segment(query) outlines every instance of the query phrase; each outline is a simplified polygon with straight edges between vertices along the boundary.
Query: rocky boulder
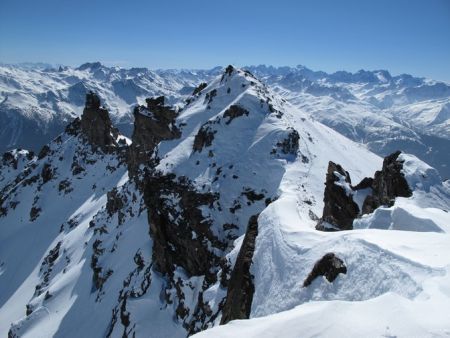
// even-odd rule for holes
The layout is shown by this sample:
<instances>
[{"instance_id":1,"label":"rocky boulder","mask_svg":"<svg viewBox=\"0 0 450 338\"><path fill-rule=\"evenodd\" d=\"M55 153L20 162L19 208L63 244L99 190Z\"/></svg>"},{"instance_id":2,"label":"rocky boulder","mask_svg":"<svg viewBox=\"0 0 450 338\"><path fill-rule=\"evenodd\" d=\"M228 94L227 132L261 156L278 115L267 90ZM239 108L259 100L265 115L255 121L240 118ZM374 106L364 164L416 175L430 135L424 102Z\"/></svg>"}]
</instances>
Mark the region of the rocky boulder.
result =
<instances>
[{"instance_id":1,"label":"rocky boulder","mask_svg":"<svg viewBox=\"0 0 450 338\"><path fill-rule=\"evenodd\" d=\"M249 111L242 107L238 105L232 105L224 112L223 117L225 118L229 118L226 122L227 125L231 123L232 120L236 118L244 115L248 116L249 115Z\"/></svg>"},{"instance_id":2,"label":"rocky boulder","mask_svg":"<svg viewBox=\"0 0 450 338\"><path fill-rule=\"evenodd\" d=\"M299 147L299 142L300 138L299 134L295 129L291 128L288 129L289 132L287 136L283 141L278 143L277 145L281 150L284 154L289 154L296 155L298 151Z\"/></svg>"},{"instance_id":3,"label":"rocky boulder","mask_svg":"<svg viewBox=\"0 0 450 338\"><path fill-rule=\"evenodd\" d=\"M347 274L347 268L342 260L333 253L328 253L323 256L320 260L316 262L312 270L307 277L303 283L303 287L309 286L316 278L320 276L324 276L329 282L333 282L337 277L340 273Z\"/></svg>"}]
</instances>

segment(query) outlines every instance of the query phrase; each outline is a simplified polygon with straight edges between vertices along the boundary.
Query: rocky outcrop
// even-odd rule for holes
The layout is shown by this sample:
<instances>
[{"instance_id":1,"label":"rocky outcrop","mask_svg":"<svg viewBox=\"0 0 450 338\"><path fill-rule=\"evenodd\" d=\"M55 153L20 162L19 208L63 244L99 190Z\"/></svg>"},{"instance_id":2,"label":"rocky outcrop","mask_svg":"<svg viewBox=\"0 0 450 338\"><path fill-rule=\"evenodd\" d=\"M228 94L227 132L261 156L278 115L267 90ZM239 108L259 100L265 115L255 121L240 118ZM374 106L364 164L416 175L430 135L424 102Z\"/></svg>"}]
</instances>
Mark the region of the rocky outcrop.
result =
<instances>
[{"instance_id":1,"label":"rocky outcrop","mask_svg":"<svg viewBox=\"0 0 450 338\"><path fill-rule=\"evenodd\" d=\"M80 118L76 118L70 123L66 126L65 131L68 135L70 135L75 136L79 134L81 130L81 122ZM48 152L46 152L44 156L46 156ZM41 149L43 149L47 146L45 146ZM41 150L42 153L45 150ZM48 150L50 150L49 148Z\"/></svg>"},{"instance_id":2,"label":"rocky outcrop","mask_svg":"<svg viewBox=\"0 0 450 338\"><path fill-rule=\"evenodd\" d=\"M294 129L290 128L288 136L283 141L278 143L277 145L281 150L284 154L289 154L296 155L298 151L299 147L299 143L300 137L298 132Z\"/></svg>"},{"instance_id":3,"label":"rocky outcrop","mask_svg":"<svg viewBox=\"0 0 450 338\"><path fill-rule=\"evenodd\" d=\"M192 94L194 96L198 94L204 89L207 87L207 83L203 82L195 88Z\"/></svg>"},{"instance_id":4,"label":"rocky outcrop","mask_svg":"<svg viewBox=\"0 0 450 338\"><path fill-rule=\"evenodd\" d=\"M124 204L124 202L118 192L117 188L113 188L111 191L107 192L107 198L106 209L107 211L109 216L111 216L116 213L119 213L121 209L123 208ZM121 215L119 214L119 224L121 224L120 219L121 219Z\"/></svg>"},{"instance_id":5,"label":"rocky outcrop","mask_svg":"<svg viewBox=\"0 0 450 338\"><path fill-rule=\"evenodd\" d=\"M402 172L403 163L397 159L402 152L398 151L384 158L382 170L376 172L371 187L374 193L365 199L362 209L362 213L364 214L373 212L375 209L382 205L392 206L396 197L408 197L412 196L412 192Z\"/></svg>"},{"instance_id":6,"label":"rocky outcrop","mask_svg":"<svg viewBox=\"0 0 450 338\"><path fill-rule=\"evenodd\" d=\"M214 141L214 136L217 132L216 130L212 130L210 127L208 121L207 123L203 124L196 135L194 139L193 148L194 152L200 152L204 149L203 148L211 146L213 139Z\"/></svg>"},{"instance_id":7,"label":"rocky outcrop","mask_svg":"<svg viewBox=\"0 0 450 338\"><path fill-rule=\"evenodd\" d=\"M255 243L258 232L258 215L253 215L249 220L248 227L233 270L229 281L226 299L222 312L221 325L225 324L232 320L239 319L248 319L250 315L252 301L255 288L253 282L253 277L250 272L255 247Z\"/></svg>"},{"instance_id":8,"label":"rocky outcrop","mask_svg":"<svg viewBox=\"0 0 450 338\"><path fill-rule=\"evenodd\" d=\"M320 260L316 262L312 270L307 277L303 283L303 287L309 286L316 278L320 276L324 276L329 282L333 282L337 277L340 273L347 274L347 268L342 260L333 253L328 253L323 256Z\"/></svg>"},{"instance_id":9,"label":"rocky outcrop","mask_svg":"<svg viewBox=\"0 0 450 338\"><path fill-rule=\"evenodd\" d=\"M249 111L244 108L243 108L238 105L232 105L224 112L223 116L224 118L228 117L229 118L226 122L227 125L231 123L233 119L244 115L248 116L249 115Z\"/></svg>"},{"instance_id":10,"label":"rocky outcrop","mask_svg":"<svg viewBox=\"0 0 450 338\"><path fill-rule=\"evenodd\" d=\"M328 167L325 184L323 216L316 227L317 230L327 231L344 230L352 229L353 220L358 216L359 210L358 205L353 200L352 194L348 190L351 184L351 181L349 173L343 169L340 165L330 161Z\"/></svg>"},{"instance_id":11,"label":"rocky outcrop","mask_svg":"<svg viewBox=\"0 0 450 338\"><path fill-rule=\"evenodd\" d=\"M152 166L152 161L154 161L156 156L155 149L160 141L178 138L182 135L180 131L175 124L175 119L177 115L176 111L170 107L164 105L165 100L163 96L155 98L149 98L146 100L147 106L137 106L134 110L134 129L132 137L132 143L129 150L128 157L128 163L129 173L131 177L136 175L141 164Z\"/></svg>"},{"instance_id":12,"label":"rocky outcrop","mask_svg":"<svg viewBox=\"0 0 450 338\"><path fill-rule=\"evenodd\" d=\"M96 94L91 91L86 96L86 104L82 115L80 124L82 133L92 146L100 147L104 152L110 152L113 147L117 146L118 130L112 126L108 111L100 106L100 99Z\"/></svg>"},{"instance_id":13,"label":"rocky outcrop","mask_svg":"<svg viewBox=\"0 0 450 338\"><path fill-rule=\"evenodd\" d=\"M402 152L398 151L384 158L382 171L376 171L373 178L364 178L357 186L352 186L350 176L341 166L330 161L326 177L323 215L316 227L317 230L328 231L352 229L353 220L359 216L364 214L371 213L377 208L384 205L389 206L393 205L396 197L408 197L412 196L412 192L402 172L403 163L397 159ZM371 188L371 193L367 194L360 211L358 206L353 199L353 194L359 190Z\"/></svg>"},{"instance_id":14,"label":"rocky outcrop","mask_svg":"<svg viewBox=\"0 0 450 338\"><path fill-rule=\"evenodd\" d=\"M217 265L219 259L210 251L209 247L214 248L225 249L224 245L215 237L210 228L212 221L203 215L201 207L213 208L217 196L210 193L199 193L192 187L187 179L182 177L177 179L174 174L165 175L155 174L146 176L145 181L144 201L148 207L148 216L150 227L150 234L153 240L153 251L152 255L155 269L164 274L171 275L177 266L182 267L189 276L209 275L210 266Z\"/></svg>"},{"instance_id":15,"label":"rocky outcrop","mask_svg":"<svg viewBox=\"0 0 450 338\"><path fill-rule=\"evenodd\" d=\"M232 65L228 65L225 70L221 78L221 83L226 77L226 76L230 77L233 73L235 70L235 69Z\"/></svg>"},{"instance_id":16,"label":"rocky outcrop","mask_svg":"<svg viewBox=\"0 0 450 338\"><path fill-rule=\"evenodd\" d=\"M45 163L42 169L41 174L42 179L43 183L44 184L52 179L54 175L54 172L50 164L46 163Z\"/></svg>"},{"instance_id":17,"label":"rocky outcrop","mask_svg":"<svg viewBox=\"0 0 450 338\"><path fill-rule=\"evenodd\" d=\"M38 159L40 160L47 156L50 152L50 147L48 145L44 145L41 149L38 155Z\"/></svg>"}]
</instances>

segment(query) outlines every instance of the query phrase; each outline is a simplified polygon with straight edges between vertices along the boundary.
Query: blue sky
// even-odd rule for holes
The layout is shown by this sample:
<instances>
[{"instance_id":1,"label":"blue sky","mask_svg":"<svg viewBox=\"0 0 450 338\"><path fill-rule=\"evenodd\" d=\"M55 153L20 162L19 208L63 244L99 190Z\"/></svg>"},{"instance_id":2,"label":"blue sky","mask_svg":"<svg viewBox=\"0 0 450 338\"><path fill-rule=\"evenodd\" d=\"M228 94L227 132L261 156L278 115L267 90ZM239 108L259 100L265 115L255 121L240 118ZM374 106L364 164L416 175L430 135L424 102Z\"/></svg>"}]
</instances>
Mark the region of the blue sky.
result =
<instances>
[{"instance_id":1,"label":"blue sky","mask_svg":"<svg viewBox=\"0 0 450 338\"><path fill-rule=\"evenodd\" d=\"M290 65L301 64L313 69L325 71L371 69L387 69L394 74L409 73L450 82L450 0L394 0L364 1L324 0L308 1L292 0L260 1L168 0L163 1L63 0L0 0L0 62L12 63L33 61L78 65L87 61L101 61L107 65L132 66L146 66L152 68L205 68L232 63L239 66L255 64Z\"/></svg>"}]
</instances>

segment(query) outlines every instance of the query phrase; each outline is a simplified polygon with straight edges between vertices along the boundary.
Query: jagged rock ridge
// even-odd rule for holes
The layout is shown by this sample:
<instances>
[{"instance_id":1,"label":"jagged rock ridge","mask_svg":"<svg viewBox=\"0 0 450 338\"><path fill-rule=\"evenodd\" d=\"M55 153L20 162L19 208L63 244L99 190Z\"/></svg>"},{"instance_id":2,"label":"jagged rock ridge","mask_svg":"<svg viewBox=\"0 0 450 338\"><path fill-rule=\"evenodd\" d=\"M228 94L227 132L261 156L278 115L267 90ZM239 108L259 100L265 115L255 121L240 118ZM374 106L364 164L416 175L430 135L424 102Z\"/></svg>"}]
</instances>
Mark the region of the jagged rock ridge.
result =
<instances>
[{"instance_id":1,"label":"jagged rock ridge","mask_svg":"<svg viewBox=\"0 0 450 338\"><path fill-rule=\"evenodd\" d=\"M316 228L316 229L325 231L334 230L349 230L353 228L353 220L362 215L371 213L377 208L381 206L393 206L396 197L408 197L412 196L412 191L407 182L402 172L403 164L398 158L402 152L398 151L384 158L382 170L375 172L374 178L364 178L357 186L352 186L350 176L341 166L330 161L326 178L324 197L324 204L323 215ZM353 196L356 192L366 190L370 190L364 200L361 207L354 201Z\"/></svg>"},{"instance_id":2,"label":"jagged rock ridge","mask_svg":"<svg viewBox=\"0 0 450 338\"><path fill-rule=\"evenodd\" d=\"M229 66L225 72L191 95L182 110L165 105L165 97L149 98L146 106L136 106L135 129L131 146L126 142L110 143L103 138L107 119L97 119L98 107L87 117L101 127L82 128L83 120L74 120L63 133L34 156L18 162L16 170L7 160L1 202L5 212L0 218L0 279L6 282L0 293L0 318L11 325L10 336L39 336L44 331L47 336L156 336L185 337L235 319L256 318L302 306L313 301L349 300L350 289L361 290L355 294L360 303L388 292L412 299L421 291L421 280L433 281L426 276L442 276L442 268L404 260L401 253L388 251L377 243L359 240L359 234L320 234L314 231L315 217L323 207L321 194L317 193L329 160L344 165L358 181L380 167L381 159L311 119L287 103L249 72ZM306 288L301 287L316 261L332 250L336 256L327 267L314 270L316 275L339 279L332 285L320 277ZM350 192L355 191L344 170L337 170L343 178L335 182ZM196 143L197 136L206 125L213 138ZM357 185L358 192L372 189L372 179ZM434 202L444 200L430 187ZM348 274L340 274L344 260ZM90 65L97 72L103 71L100 65Z\"/></svg>"},{"instance_id":3,"label":"jagged rock ridge","mask_svg":"<svg viewBox=\"0 0 450 338\"><path fill-rule=\"evenodd\" d=\"M135 119L131 145L128 158L128 165L130 176L136 175L140 165L144 165L155 166L153 162L157 157L154 150L160 141L178 138L181 136L179 128L175 125L175 119L178 113L170 107L164 105L165 101L164 95L156 98L149 98L146 100L147 106L136 106L133 113Z\"/></svg>"},{"instance_id":4,"label":"jagged rock ridge","mask_svg":"<svg viewBox=\"0 0 450 338\"><path fill-rule=\"evenodd\" d=\"M81 116L81 129L83 133L87 138L88 141L91 145L100 147L103 151L107 151L113 147L117 146L117 140L119 133L117 129L113 127L107 110L103 108L101 108L100 99L95 93L91 92L86 95L86 102L85 107Z\"/></svg>"}]
</instances>

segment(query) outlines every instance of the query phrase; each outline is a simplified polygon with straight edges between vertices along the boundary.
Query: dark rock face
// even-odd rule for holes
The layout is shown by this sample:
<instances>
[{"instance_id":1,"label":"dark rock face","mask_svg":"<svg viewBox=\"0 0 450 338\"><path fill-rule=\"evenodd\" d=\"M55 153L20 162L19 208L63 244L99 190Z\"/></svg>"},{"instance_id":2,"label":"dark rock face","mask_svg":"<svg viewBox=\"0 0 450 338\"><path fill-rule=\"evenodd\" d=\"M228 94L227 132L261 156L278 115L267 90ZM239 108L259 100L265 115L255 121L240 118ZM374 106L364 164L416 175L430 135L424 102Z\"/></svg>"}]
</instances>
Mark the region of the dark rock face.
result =
<instances>
[{"instance_id":1,"label":"dark rock face","mask_svg":"<svg viewBox=\"0 0 450 338\"><path fill-rule=\"evenodd\" d=\"M42 209L34 206L33 206L30 211L30 221L32 222L38 218L40 214L41 210Z\"/></svg>"},{"instance_id":2,"label":"dark rock face","mask_svg":"<svg viewBox=\"0 0 450 338\"><path fill-rule=\"evenodd\" d=\"M352 189L355 190L360 190L370 188L372 188L373 183L374 179L372 178L365 177L362 181L355 186L352 186Z\"/></svg>"},{"instance_id":3,"label":"dark rock face","mask_svg":"<svg viewBox=\"0 0 450 338\"><path fill-rule=\"evenodd\" d=\"M203 124L196 135L194 139L193 148L194 151L200 152L204 149L203 148L211 146L212 142L214 139L214 134L218 131L210 129L208 122L204 124Z\"/></svg>"},{"instance_id":4,"label":"dark rock face","mask_svg":"<svg viewBox=\"0 0 450 338\"><path fill-rule=\"evenodd\" d=\"M44 145L41 149L38 155L38 159L40 160L47 156L48 155L50 151L50 147L48 145Z\"/></svg>"},{"instance_id":5,"label":"dark rock face","mask_svg":"<svg viewBox=\"0 0 450 338\"><path fill-rule=\"evenodd\" d=\"M164 96L146 99L147 107L141 106L137 106L134 110L134 115L135 119L132 140L128 155L128 165L130 176L134 176L138 171L140 164L152 164L152 158L155 154L155 148L160 141L178 138L181 136L181 132L175 125L175 119L177 115L176 111L169 107L164 105Z\"/></svg>"},{"instance_id":6,"label":"dark rock face","mask_svg":"<svg viewBox=\"0 0 450 338\"><path fill-rule=\"evenodd\" d=\"M214 89L210 91L211 92L206 93L205 98L205 102L209 103L208 104L212 103L213 99L217 96L217 89Z\"/></svg>"},{"instance_id":7,"label":"dark rock face","mask_svg":"<svg viewBox=\"0 0 450 338\"><path fill-rule=\"evenodd\" d=\"M41 176L44 184L52 179L54 174L53 175L53 170L50 164L46 163L43 167L41 172Z\"/></svg>"},{"instance_id":8,"label":"dark rock face","mask_svg":"<svg viewBox=\"0 0 450 338\"><path fill-rule=\"evenodd\" d=\"M352 229L353 220L358 216L359 210L358 205L354 202L351 194L349 195L347 191L341 186L335 183L343 179L349 184L351 184L351 180L349 174L341 166L330 161L328 167L326 178L324 197L324 204L323 215L316 228L318 230L328 231L333 230L347 230ZM339 229L333 229L326 226L326 223L336 226Z\"/></svg>"},{"instance_id":9,"label":"dark rock face","mask_svg":"<svg viewBox=\"0 0 450 338\"><path fill-rule=\"evenodd\" d=\"M352 229L353 220L360 215L371 213L377 208L383 205L392 206L396 197L408 197L412 196L412 192L402 172L403 163L397 159L402 152L398 151L384 158L382 170L375 172L374 178L365 178L355 186L351 186L350 176L341 166L330 161L326 178L324 197L324 206L323 215L316 227L317 230L327 231L334 230L347 230ZM367 195L360 211L357 205L353 200L353 192L369 188L372 190L371 194ZM346 191L342 186L335 183L339 181L339 176L347 182L351 192ZM326 223L330 224L337 229L329 228Z\"/></svg>"},{"instance_id":10,"label":"dark rock face","mask_svg":"<svg viewBox=\"0 0 450 338\"><path fill-rule=\"evenodd\" d=\"M221 325L225 324L232 320L239 319L248 319L250 315L252 301L255 288L253 282L253 277L250 272L250 269L255 248L255 243L258 232L258 215L250 217L246 233L228 284L227 296L222 311Z\"/></svg>"},{"instance_id":11,"label":"dark rock face","mask_svg":"<svg viewBox=\"0 0 450 338\"><path fill-rule=\"evenodd\" d=\"M114 272L111 270L103 271L103 268L98 264L99 258L103 253L105 249L101 247L102 242L98 239L92 244L93 253L91 257L91 268L93 272L93 290L101 290L103 285L112 274Z\"/></svg>"},{"instance_id":12,"label":"dark rock face","mask_svg":"<svg viewBox=\"0 0 450 338\"><path fill-rule=\"evenodd\" d=\"M207 83L203 83L205 82L201 83L200 84L200 85L194 89L193 93L191 94L194 96L198 94L204 89L207 87Z\"/></svg>"},{"instance_id":13,"label":"dark rock face","mask_svg":"<svg viewBox=\"0 0 450 338\"><path fill-rule=\"evenodd\" d=\"M236 118L244 115L248 116L249 115L249 111L243 108L238 105L231 105L224 113L223 118L229 117L228 122L227 120L226 124L230 124L232 120Z\"/></svg>"},{"instance_id":14,"label":"dark rock face","mask_svg":"<svg viewBox=\"0 0 450 338\"><path fill-rule=\"evenodd\" d=\"M376 172L372 184L373 193L372 196L368 196L364 202L362 210L363 214L370 213L380 206L383 205L392 206L394 203L395 197L408 197L412 196L412 192L402 172L403 165L402 161L398 161L398 156L402 153L398 151L384 158L382 170Z\"/></svg>"},{"instance_id":15,"label":"dark rock face","mask_svg":"<svg viewBox=\"0 0 450 338\"><path fill-rule=\"evenodd\" d=\"M222 76L221 81L222 82L225 78L226 76L230 77L235 70L233 66L232 65L228 65L225 70Z\"/></svg>"},{"instance_id":16,"label":"dark rock face","mask_svg":"<svg viewBox=\"0 0 450 338\"><path fill-rule=\"evenodd\" d=\"M164 274L171 276L175 266L183 267L190 276L207 275L211 266L218 264L218 259L208 248L208 242L213 247L224 250L224 246L213 234L210 229L211 221L203 216L200 207L205 206L213 208L213 204L217 198L214 194L196 192L185 178L176 179L174 174L166 175L153 174L145 178L144 200L148 208L148 215L150 227L150 234L154 242L153 247L153 260L155 269Z\"/></svg>"},{"instance_id":17,"label":"dark rock face","mask_svg":"<svg viewBox=\"0 0 450 338\"><path fill-rule=\"evenodd\" d=\"M86 96L86 103L81 119L81 129L83 134L91 145L99 147L104 151L107 152L111 151L111 148L117 145L118 130L113 127L107 110L100 107L100 99L94 92L89 92Z\"/></svg>"},{"instance_id":18,"label":"dark rock face","mask_svg":"<svg viewBox=\"0 0 450 338\"><path fill-rule=\"evenodd\" d=\"M122 200L118 194L118 192L117 188L113 188L112 190L107 193L107 197L106 210L107 210L109 217L123 208L124 204Z\"/></svg>"},{"instance_id":19,"label":"dark rock face","mask_svg":"<svg viewBox=\"0 0 450 338\"><path fill-rule=\"evenodd\" d=\"M1 160L0 165L8 166L14 168L15 170L18 168L19 160L22 156L16 153L15 155L15 150L5 152L1 157ZM30 151L27 151L23 157L23 160L31 161L34 157L34 152ZM20 147L17 151L21 151Z\"/></svg>"},{"instance_id":20,"label":"dark rock face","mask_svg":"<svg viewBox=\"0 0 450 338\"><path fill-rule=\"evenodd\" d=\"M342 260L333 253L328 253L323 256L320 260L316 262L312 270L307 277L303 283L303 287L309 286L313 281L315 279L319 276L325 276L329 282L333 282L337 277L339 273L347 274L347 268Z\"/></svg>"}]
</instances>

